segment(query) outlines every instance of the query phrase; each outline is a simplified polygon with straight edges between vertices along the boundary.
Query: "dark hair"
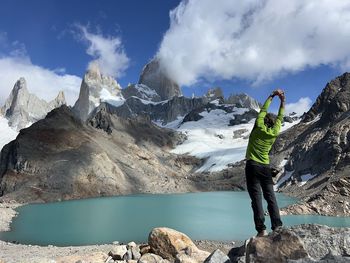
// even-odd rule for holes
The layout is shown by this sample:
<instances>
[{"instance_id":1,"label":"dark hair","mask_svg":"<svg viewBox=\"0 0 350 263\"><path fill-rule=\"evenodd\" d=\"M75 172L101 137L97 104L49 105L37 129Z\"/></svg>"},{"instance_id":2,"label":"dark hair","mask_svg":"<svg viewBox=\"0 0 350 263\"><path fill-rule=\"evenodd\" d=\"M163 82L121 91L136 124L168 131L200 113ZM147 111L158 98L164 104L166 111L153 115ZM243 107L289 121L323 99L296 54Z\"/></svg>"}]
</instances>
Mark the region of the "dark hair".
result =
<instances>
[{"instance_id":1,"label":"dark hair","mask_svg":"<svg viewBox=\"0 0 350 263\"><path fill-rule=\"evenodd\" d=\"M272 113L267 113L264 119L264 123L268 128L272 128L275 124L276 119L276 115Z\"/></svg>"}]
</instances>

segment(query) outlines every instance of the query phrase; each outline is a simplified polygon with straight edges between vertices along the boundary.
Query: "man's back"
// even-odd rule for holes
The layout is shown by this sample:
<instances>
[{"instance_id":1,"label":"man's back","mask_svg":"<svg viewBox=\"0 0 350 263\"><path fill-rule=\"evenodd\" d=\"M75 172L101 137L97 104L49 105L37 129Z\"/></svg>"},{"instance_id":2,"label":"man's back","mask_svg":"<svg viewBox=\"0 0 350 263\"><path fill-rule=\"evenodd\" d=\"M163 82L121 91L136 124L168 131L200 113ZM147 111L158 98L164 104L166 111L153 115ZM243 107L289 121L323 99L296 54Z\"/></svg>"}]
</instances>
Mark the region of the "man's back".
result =
<instances>
[{"instance_id":1,"label":"man's back","mask_svg":"<svg viewBox=\"0 0 350 263\"><path fill-rule=\"evenodd\" d=\"M264 123L264 119L267 113L267 109L268 109L271 103L272 99L269 97L264 104L257 118L253 129L250 135L246 155L247 160L253 160L260 163L265 164L269 164L269 153L273 144L275 141L280 131L284 112L284 108L280 106L280 109L274 125L270 128Z\"/></svg>"}]
</instances>

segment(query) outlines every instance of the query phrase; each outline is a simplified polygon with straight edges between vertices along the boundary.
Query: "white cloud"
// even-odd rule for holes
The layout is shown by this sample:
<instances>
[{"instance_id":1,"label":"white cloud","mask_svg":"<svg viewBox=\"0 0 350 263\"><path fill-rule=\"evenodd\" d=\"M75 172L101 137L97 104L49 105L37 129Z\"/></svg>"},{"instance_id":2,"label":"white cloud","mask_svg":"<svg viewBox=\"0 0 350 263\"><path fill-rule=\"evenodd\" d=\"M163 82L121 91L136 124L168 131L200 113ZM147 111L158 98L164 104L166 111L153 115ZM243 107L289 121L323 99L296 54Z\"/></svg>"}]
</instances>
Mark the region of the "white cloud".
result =
<instances>
[{"instance_id":1,"label":"white cloud","mask_svg":"<svg viewBox=\"0 0 350 263\"><path fill-rule=\"evenodd\" d=\"M290 103L286 104L285 109L286 114L288 114L294 112L298 114L298 115L302 115L303 113L308 111L311 107L312 103L312 100L308 97L303 97L298 100L298 101L294 103Z\"/></svg>"},{"instance_id":2,"label":"white cloud","mask_svg":"<svg viewBox=\"0 0 350 263\"><path fill-rule=\"evenodd\" d=\"M32 64L28 56L22 56L18 57L14 56L0 57L0 105L1 107L9 95L15 83L20 77L24 77L27 82L27 87L30 93L33 93L39 97L48 101L53 99L57 96L59 91L63 89L68 104L73 105L78 98L81 81L81 78L73 75L65 74L64 75L58 74L54 71Z\"/></svg>"},{"instance_id":3,"label":"white cloud","mask_svg":"<svg viewBox=\"0 0 350 263\"><path fill-rule=\"evenodd\" d=\"M181 84L190 85L202 78L210 80L217 78L221 79L242 78L257 83L271 79L282 73L295 72L325 64L344 68L350 65L350 1L338 0L233 0L183 0L178 7L170 12L170 27L164 36L157 55L168 72L170 76Z\"/></svg>"},{"instance_id":4,"label":"white cloud","mask_svg":"<svg viewBox=\"0 0 350 263\"><path fill-rule=\"evenodd\" d=\"M113 37L109 36L105 37L101 34L94 34L88 31L86 27L79 25L77 26L81 31L82 35L82 39L88 42L89 46L86 51L88 55L92 56L96 60L90 62L89 66L97 62L100 68L101 72L107 75L115 77L119 77L123 75L125 70L129 67L129 59L126 54L123 47L121 39L118 37Z\"/></svg>"}]
</instances>

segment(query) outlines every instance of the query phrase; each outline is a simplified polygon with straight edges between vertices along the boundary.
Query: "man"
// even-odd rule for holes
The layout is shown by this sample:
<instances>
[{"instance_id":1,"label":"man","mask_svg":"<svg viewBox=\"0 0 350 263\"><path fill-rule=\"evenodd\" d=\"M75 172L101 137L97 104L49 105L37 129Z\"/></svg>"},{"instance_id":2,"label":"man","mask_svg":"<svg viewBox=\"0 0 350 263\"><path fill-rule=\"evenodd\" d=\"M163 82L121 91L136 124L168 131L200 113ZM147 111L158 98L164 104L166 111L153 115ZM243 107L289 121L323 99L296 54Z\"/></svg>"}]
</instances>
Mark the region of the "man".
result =
<instances>
[{"instance_id":1,"label":"man","mask_svg":"<svg viewBox=\"0 0 350 263\"><path fill-rule=\"evenodd\" d=\"M264 223L265 220L262 199L261 188L264 198L268 204L268 211L271 219L272 231L282 226L282 222L280 218L279 210L274 192L271 171L269 164L269 152L280 131L284 112L285 99L284 92L279 89L272 92L265 102L259 113L252 131L250 135L246 155L247 160L245 169L247 185L248 190L254 215L255 227L258 233L257 236L267 236L266 227ZM277 118L272 113L266 113L275 95L279 97L281 101Z\"/></svg>"}]
</instances>

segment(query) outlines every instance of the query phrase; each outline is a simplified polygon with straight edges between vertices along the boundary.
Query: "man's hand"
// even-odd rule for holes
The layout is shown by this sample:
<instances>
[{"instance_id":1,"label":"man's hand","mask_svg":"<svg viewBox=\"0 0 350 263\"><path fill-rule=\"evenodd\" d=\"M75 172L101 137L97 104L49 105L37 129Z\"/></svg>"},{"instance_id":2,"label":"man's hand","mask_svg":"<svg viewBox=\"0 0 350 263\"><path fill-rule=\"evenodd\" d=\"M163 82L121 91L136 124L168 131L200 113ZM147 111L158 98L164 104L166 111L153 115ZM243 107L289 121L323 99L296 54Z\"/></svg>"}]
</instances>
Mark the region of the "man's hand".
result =
<instances>
[{"instance_id":1,"label":"man's hand","mask_svg":"<svg viewBox=\"0 0 350 263\"><path fill-rule=\"evenodd\" d=\"M276 89L278 90L274 90L272 93L273 96L277 96L275 95L280 96L282 94L284 94L284 91L281 89Z\"/></svg>"}]
</instances>

